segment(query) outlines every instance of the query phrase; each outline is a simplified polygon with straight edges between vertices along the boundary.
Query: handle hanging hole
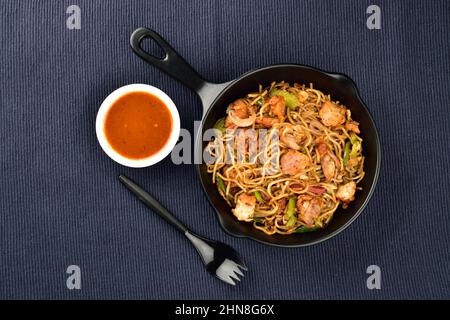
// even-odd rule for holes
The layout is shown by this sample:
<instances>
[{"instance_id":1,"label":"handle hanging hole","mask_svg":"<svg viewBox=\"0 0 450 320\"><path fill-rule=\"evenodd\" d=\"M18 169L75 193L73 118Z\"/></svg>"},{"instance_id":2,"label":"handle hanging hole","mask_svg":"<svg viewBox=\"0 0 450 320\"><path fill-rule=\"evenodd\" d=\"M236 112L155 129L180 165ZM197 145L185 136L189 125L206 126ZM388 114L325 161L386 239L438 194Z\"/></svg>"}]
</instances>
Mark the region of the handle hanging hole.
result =
<instances>
[{"instance_id":1,"label":"handle hanging hole","mask_svg":"<svg viewBox=\"0 0 450 320\"><path fill-rule=\"evenodd\" d=\"M141 42L141 47L144 51L158 59L162 60L166 57L166 53L164 51L158 43L152 39L148 37L145 37Z\"/></svg>"}]
</instances>

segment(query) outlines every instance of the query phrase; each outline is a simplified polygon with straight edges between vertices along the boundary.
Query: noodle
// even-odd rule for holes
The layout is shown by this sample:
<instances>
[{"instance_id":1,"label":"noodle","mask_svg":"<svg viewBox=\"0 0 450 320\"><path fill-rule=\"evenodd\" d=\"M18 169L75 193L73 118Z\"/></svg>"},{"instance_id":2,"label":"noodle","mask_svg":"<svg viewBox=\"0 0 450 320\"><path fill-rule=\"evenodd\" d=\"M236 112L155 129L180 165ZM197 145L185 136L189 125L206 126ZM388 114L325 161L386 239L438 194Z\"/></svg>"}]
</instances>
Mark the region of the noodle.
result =
<instances>
[{"instance_id":1,"label":"noodle","mask_svg":"<svg viewBox=\"0 0 450 320\"><path fill-rule=\"evenodd\" d=\"M282 81L264 88L260 85L259 90L233 102L227 109L227 117L219 120L215 127L221 132L211 140L205 150L213 160L207 164L207 169L222 196L231 207L231 211L239 220L253 223L255 228L267 234L288 234L312 231L326 227L340 204L345 209L353 199L358 184L364 177L364 157L362 153L362 139L359 135L358 123L352 120L350 110L319 90L313 88L313 85L290 84Z\"/></svg>"}]
</instances>

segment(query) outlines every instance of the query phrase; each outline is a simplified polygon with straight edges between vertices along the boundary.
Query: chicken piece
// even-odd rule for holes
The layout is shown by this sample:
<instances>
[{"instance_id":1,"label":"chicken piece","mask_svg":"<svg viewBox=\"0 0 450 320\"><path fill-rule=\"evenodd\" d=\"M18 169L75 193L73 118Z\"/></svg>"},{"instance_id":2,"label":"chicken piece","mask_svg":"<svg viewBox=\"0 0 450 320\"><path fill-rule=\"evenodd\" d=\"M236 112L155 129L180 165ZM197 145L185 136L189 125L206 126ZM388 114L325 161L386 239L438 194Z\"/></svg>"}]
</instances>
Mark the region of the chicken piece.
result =
<instances>
[{"instance_id":1,"label":"chicken piece","mask_svg":"<svg viewBox=\"0 0 450 320\"><path fill-rule=\"evenodd\" d=\"M285 101L284 97L280 96L273 96L269 101L270 108L270 112L277 116L280 121L282 121L283 120L286 113L286 108Z\"/></svg>"},{"instance_id":2,"label":"chicken piece","mask_svg":"<svg viewBox=\"0 0 450 320\"><path fill-rule=\"evenodd\" d=\"M304 154L294 150L290 150L282 156L280 160L281 170L283 174L288 174L292 176L296 175L306 169L310 164L310 159Z\"/></svg>"},{"instance_id":3,"label":"chicken piece","mask_svg":"<svg viewBox=\"0 0 450 320\"><path fill-rule=\"evenodd\" d=\"M238 197L236 207L232 210L233 214L237 217L239 221L251 221L253 216L256 204L256 198L255 196L244 193Z\"/></svg>"},{"instance_id":4,"label":"chicken piece","mask_svg":"<svg viewBox=\"0 0 450 320\"><path fill-rule=\"evenodd\" d=\"M248 106L243 99L238 99L229 105L228 111L233 111L233 114L237 117L244 119L249 117L249 110Z\"/></svg>"},{"instance_id":5,"label":"chicken piece","mask_svg":"<svg viewBox=\"0 0 450 320\"><path fill-rule=\"evenodd\" d=\"M305 223L307 227L312 227L316 218L320 216L321 210L321 201L319 198L306 195L300 195L297 200L297 208L299 212L299 219Z\"/></svg>"},{"instance_id":6,"label":"chicken piece","mask_svg":"<svg viewBox=\"0 0 450 320\"><path fill-rule=\"evenodd\" d=\"M268 117L264 117L261 119L257 119L255 122L262 125L267 128L270 128L275 124L280 122L279 119Z\"/></svg>"},{"instance_id":7,"label":"chicken piece","mask_svg":"<svg viewBox=\"0 0 450 320\"><path fill-rule=\"evenodd\" d=\"M225 121L225 126L228 128L232 128L233 125L237 127L247 127L251 125L255 122L256 116L255 111L242 99L238 99L229 105L227 112L228 115Z\"/></svg>"},{"instance_id":8,"label":"chicken piece","mask_svg":"<svg viewBox=\"0 0 450 320\"><path fill-rule=\"evenodd\" d=\"M280 140L285 144L291 149L296 150L300 150L300 146L304 140L305 138L304 134L298 129L295 128L297 127L283 127L280 131Z\"/></svg>"},{"instance_id":9,"label":"chicken piece","mask_svg":"<svg viewBox=\"0 0 450 320\"><path fill-rule=\"evenodd\" d=\"M334 103L330 101L326 101L322 106L320 110L319 111L319 115L321 118L323 124L330 127L337 126L343 124L346 120L345 113L345 109L338 106Z\"/></svg>"},{"instance_id":10,"label":"chicken piece","mask_svg":"<svg viewBox=\"0 0 450 320\"><path fill-rule=\"evenodd\" d=\"M323 141L318 139L317 140L316 142L317 146L317 150L320 156L323 157L328 154L328 152L329 150L327 145L323 142L319 142L319 141Z\"/></svg>"},{"instance_id":11,"label":"chicken piece","mask_svg":"<svg viewBox=\"0 0 450 320\"><path fill-rule=\"evenodd\" d=\"M324 141L320 136L316 141L317 151L320 157L320 161L323 173L327 182L331 181L333 179L336 172L336 168L340 165L339 159L330 151L327 145Z\"/></svg>"},{"instance_id":12,"label":"chicken piece","mask_svg":"<svg viewBox=\"0 0 450 320\"><path fill-rule=\"evenodd\" d=\"M336 198L344 202L348 202L353 201L356 190L356 182L352 181L340 186L339 187L336 193Z\"/></svg>"},{"instance_id":13,"label":"chicken piece","mask_svg":"<svg viewBox=\"0 0 450 320\"><path fill-rule=\"evenodd\" d=\"M321 158L321 164L322 170L324 174L326 181L329 182L333 179L336 171L336 166L335 162L332 157L328 154L327 154Z\"/></svg>"},{"instance_id":14,"label":"chicken piece","mask_svg":"<svg viewBox=\"0 0 450 320\"><path fill-rule=\"evenodd\" d=\"M309 95L307 94L309 93L303 90L300 90L298 94L298 98L299 102L303 102L302 103L306 101L307 100Z\"/></svg>"},{"instance_id":15,"label":"chicken piece","mask_svg":"<svg viewBox=\"0 0 450 320\"><path fill-rule=\"evenodd\" d=\"M346 130L355 132L357 134L361 133L360 132L359 127L359 123L355 121L350 121L345 124L345 128Z\"/></svg>"}]
</instances>

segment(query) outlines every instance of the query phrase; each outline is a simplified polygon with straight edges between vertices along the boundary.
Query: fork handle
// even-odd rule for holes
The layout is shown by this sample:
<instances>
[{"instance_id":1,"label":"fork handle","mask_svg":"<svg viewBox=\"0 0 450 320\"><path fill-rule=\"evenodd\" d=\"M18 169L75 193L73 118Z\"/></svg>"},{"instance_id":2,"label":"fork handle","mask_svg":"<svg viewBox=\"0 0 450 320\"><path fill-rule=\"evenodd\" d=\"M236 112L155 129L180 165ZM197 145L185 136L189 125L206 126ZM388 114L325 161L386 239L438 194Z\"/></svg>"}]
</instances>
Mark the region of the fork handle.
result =
<instances>
[{"instance_id":1,"label":"fork handle","mask_svg":"<svg viewBox=\"0 0 450 320\"><path fill-rule=\"evenodd\" d=\"M179 231L184 234L190 230L170 212L156 199L148 193L133 181L129 178L123 175L119 175L118 180L128 189L140 200L148 207L158 214L160 216Z\"/></svg>"}]
</instances>

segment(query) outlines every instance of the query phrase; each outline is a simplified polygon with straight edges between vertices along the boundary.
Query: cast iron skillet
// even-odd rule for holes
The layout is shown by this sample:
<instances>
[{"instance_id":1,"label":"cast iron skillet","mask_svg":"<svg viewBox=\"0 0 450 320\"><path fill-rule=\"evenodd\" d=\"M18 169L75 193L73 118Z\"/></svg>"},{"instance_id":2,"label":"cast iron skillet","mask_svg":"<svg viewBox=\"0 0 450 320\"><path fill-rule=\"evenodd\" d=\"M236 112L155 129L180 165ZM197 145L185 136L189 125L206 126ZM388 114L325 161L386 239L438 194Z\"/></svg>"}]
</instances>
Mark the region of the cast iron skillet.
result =
<instances>
[{"instance_id":1,"label":"cast iron skillet","mask_svg":"<svg viewBox=\"0 0 450 320\"><path fill-rule=\"evenodd\" d=\"M355 84L350 78L342 74L330 73L309 66L293 64L282 64L268 66L248 72L234 80L226 83L218 84L208 82L198 75L184 59L158 34L154 31L146 28L138 28L132 35L130 41L131 47L138 56L166 73L197 93L202 102L203 110L202 123L197 134L195 150L196 155L201 157L202 152L208 141L202 141L204 131L212 127L218 119L224 117L228 104L250 92L257 91L259 84L266 86L275 81L285 81L291 83L313 83L315 88L332 95L334 99L338 100L351 110L353 119L360 123L361 136L364 140L363 145L363 151L366 158L364 166L365 172L365 178L358 184L363 189L357 192L355 199L346 210L339 208L335 213L333 218L328 226L322 230L308 233L287 235L267 235L253 227L252 224L238 221L233 215L230 208L220 195L216 187L211 181L211 176L207 173L205 163L197 164L197 169L204 191L215 210L219 221L224 230L230 234L239 237L247 237L266 244L287 247L297 247L315 244L330 238L342 231L356 219L367 204L375 188L379 172L381 159L379 138L373 119L360 97ZM141 41L145 38L152 38L165 53L165 58L158 58L145 51L141 46Z\"/></svg>"}]
</instances>

